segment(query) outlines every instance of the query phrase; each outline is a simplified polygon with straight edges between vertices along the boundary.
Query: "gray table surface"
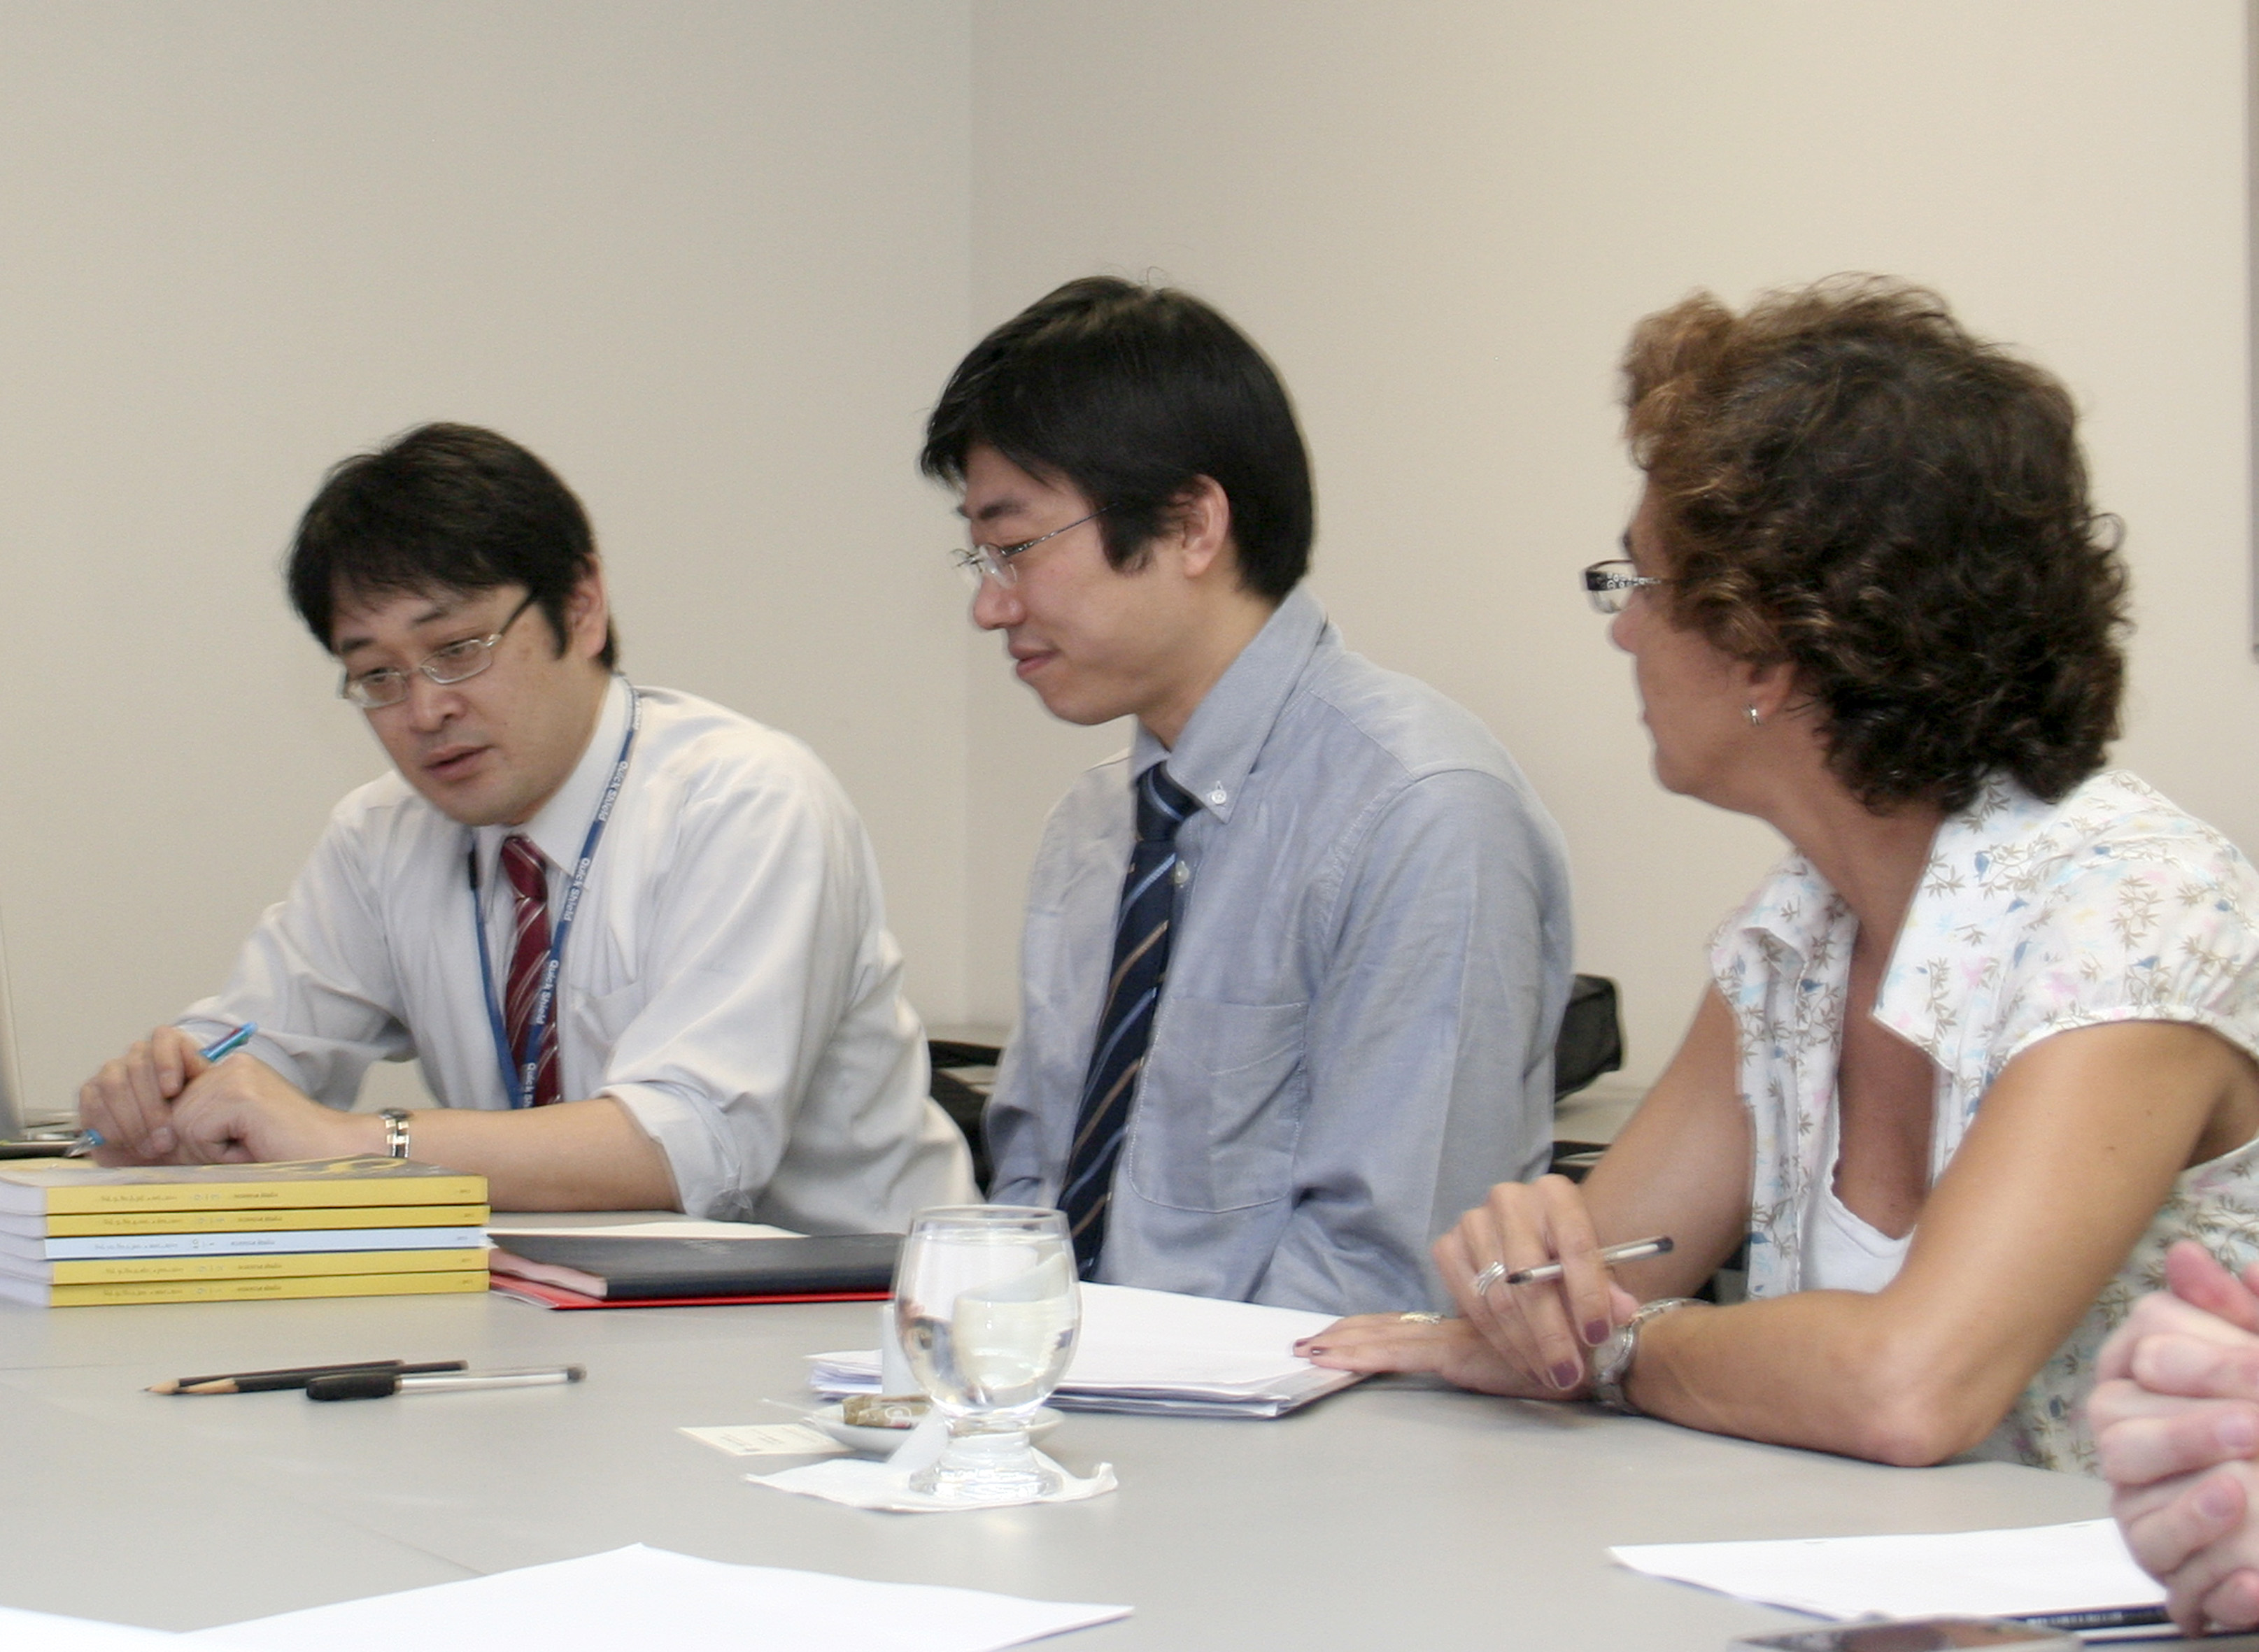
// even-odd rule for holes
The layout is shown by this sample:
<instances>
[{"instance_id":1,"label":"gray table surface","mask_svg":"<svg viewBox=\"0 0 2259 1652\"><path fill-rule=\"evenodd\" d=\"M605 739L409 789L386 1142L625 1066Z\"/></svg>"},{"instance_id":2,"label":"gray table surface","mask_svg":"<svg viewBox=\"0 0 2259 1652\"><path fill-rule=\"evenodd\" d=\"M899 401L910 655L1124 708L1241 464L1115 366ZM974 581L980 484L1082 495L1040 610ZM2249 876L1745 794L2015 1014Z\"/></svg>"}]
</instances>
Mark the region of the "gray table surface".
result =
<instances>
[{"instance_id":1,"label":"gray table surface","mask_svg":"<svg viewBox=\"0 0 2259 1652\"><path fill-rule=\"evenodd\" d=\"M1099 1652L1134 1648L1436 1647L1721 1648L1735 1634L1810 1621L1633 1574L1606 1559L1609 1543L1964 1529L2089 1518L2105 1512L2103 1488L2086 1479L1995 1464L1898 1470L1564 1406L1506 1402L1407 1382L1368 1384L1276 1422L1072 1415L1047 1445L1071 1469L1112 1462L1120 1492L1084 1503L921 1517L852 1510L745 1483L792 1459L730 1457L676 1433L680 1427L788 1421L768 1399L805 1404L804 1354L873 1345L872 1307L847 1304L560 1313L490 1296L36 1310L0 1307L0 1451L8 1469L0 1603L172 1629L198 1627L644 1542L712 1559L1135 1606L1135 1616L1059 1643ZM319 1406L293 1392L208 1399L152 1397L146 1384L196 1372L387 1356L509 1364L581 1362L589 1378L578 1386Z\"/></svg>"}]
</instances>

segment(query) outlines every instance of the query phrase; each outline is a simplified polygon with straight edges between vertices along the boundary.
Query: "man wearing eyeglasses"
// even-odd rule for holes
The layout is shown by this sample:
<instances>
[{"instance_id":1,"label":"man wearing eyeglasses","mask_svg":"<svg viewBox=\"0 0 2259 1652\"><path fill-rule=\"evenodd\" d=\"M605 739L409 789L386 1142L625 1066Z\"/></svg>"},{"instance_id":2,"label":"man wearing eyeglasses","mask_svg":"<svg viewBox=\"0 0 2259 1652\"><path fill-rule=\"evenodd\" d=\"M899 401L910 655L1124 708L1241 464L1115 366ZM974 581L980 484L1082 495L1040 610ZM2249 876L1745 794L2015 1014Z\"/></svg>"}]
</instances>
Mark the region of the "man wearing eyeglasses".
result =
<instances>
[{"instance_id":1,"label":"man wearing eyeglasses","mask_svg":"<svg viewBox=\"0 0 2259 1652\"><path fill-rule=\"evenodd\" d=\"M1474 717L1424 686L1352 655L1301 584L1314 529L1308 464L1286 394L1263 355L1215 310L1182 293L1096 277L1069 283L996 330L958 366L929 423L923 468L961 488L974 623L1002 634L1015 673L1056 716L1080 724L1136 718L1132 751L1085 774L1051 815L1033 870L1022 954L1022 1015L987 1116L996 1200L1063 1209L1084 1278L1338 1313L1416 1308L1445 1300L1427 1249L1493 1182L1540 1173L1550 1157L1552 1043L1570 984L1570 908L1558 832L1507 754Z\"/></svg>"},{"instance_id":2,"label":"man wearing eyeglasses","mask_svg":"<svg viewBox=\"0 0 2259 1652\"><path fill-rule=\"evenodd\" d=\"M287 899L266 913L224 989L103 1067L81 1091L82 1118L105 1163L299 1159L386 1152L486 1174L495 1205L518 1208L666 1208L824 1233L901 1228L916 1208L973 1196L965 1143L929 1097L921 1027L900 993L901 956L884 924L874 861L859 820L830 775L800 743L706 701L621 678L601 567L581 504L537 457L492 431L431 424L336 467L301 521L288 574L294 606L343 668L341 693L363 716L396 770L346 797ZM439 1108L349 1113L371 1061L415 1057ZM242 1051L210 1063L198 1052L250 1022L257 1028Z\"/></svg>"}]
</instances>

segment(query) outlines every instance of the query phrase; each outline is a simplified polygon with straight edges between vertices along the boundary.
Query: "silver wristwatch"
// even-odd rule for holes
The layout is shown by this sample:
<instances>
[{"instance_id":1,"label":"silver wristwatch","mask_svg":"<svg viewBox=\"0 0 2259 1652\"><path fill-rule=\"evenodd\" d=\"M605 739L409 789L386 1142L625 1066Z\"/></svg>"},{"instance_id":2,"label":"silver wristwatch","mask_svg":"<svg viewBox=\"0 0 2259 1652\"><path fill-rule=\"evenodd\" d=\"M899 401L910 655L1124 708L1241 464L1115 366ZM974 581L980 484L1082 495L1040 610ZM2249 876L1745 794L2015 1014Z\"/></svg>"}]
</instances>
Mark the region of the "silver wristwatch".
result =
<instances>
[{"instance_id":1,"label":"silver wristwatch","mask_svg":"<svg viewBox=\"0 0 2259 1652\"><path fill-rule=\"evenodd\" d=\"M1624 1391L1637 1350L1639 1331L1645 1322L1664 1314L1700 1301L1692 1298L1664 1298L1643 1304L1628 1321L1614 1328L1609 1338L1594 1350L1592 1358L1593 1385L1593 1399L1605 1408L1628 1414L1640 1414L1638 1407L1630 1401Z\"/></svg>"},{"instance_id":2,"label":"silver wristwatch","mask_svg":"<svg viewBox=\"0 0 2259 1652\"><path fill-rule=\"evenodd\" d=\"M384 1124L386 1156L390 1158L405 1160L410 1157L410 1113L400 1108L390 1107L379 1110L378 1115Z\"/></svg>"}]
</instances>

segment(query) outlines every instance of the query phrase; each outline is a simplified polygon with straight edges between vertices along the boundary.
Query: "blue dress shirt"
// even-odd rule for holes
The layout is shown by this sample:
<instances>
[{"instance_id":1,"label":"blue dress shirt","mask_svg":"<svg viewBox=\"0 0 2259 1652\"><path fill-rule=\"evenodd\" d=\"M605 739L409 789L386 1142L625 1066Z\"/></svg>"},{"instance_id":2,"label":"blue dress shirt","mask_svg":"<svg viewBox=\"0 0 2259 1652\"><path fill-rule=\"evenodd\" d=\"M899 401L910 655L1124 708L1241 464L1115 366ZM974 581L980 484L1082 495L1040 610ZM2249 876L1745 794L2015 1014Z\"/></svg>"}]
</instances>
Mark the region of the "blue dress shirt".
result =
<instances>
[{"instance_id":1,"label":"blue dress shirt","mask_svg":"<svg viewBox=\"0 0 2259 1652\"><path fill-rule=\"evenodd\" d=\"M1430 688L1348 652L1314 597L1292 593L1201 702L1171 751L1141 729L1132 751L1086 773L1051 815L1033 871L1023 937L1022 1015L987 1116L999 1203L1055 1204L1105 988L1117 901L1133 836L1133 776L1158 759L1201 805L1177 836L1185 867L1168 976L1116 1180L1098 1278L1105 1282L1343 1314L1447 1305L1428 1247L1495 1182L1540 1174L1550 1151L1552 1047L1569 986L1572 954L1569 888L1558 830L1508 755L1477 718Z\"/></svg>"}]
</instances>

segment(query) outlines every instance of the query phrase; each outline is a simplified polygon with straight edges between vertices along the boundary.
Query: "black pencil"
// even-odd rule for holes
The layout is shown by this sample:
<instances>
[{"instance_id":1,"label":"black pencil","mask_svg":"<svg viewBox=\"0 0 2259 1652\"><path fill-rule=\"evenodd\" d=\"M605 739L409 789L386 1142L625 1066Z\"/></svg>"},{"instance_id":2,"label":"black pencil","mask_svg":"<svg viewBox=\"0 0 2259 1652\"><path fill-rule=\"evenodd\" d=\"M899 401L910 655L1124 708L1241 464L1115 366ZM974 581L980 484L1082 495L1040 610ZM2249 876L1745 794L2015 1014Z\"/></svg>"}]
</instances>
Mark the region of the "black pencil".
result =
<instances>
[{"instance_id":1,"label":"black pencil","mask_svg":"<svg viewBox=\"0 0 2259 1652\"><path fill-rule=\"evenodd\" d=\"M415 1364L388 1359L235 1373L224 1373L175 1379L152 1385L147 1392L159 1394L232 1394L302 1388L312 1378L326 1375L385 1371L399 1373L432 1373L466 1370L468 1362L461 1360Z\"/></svg>"}]
</instances>

